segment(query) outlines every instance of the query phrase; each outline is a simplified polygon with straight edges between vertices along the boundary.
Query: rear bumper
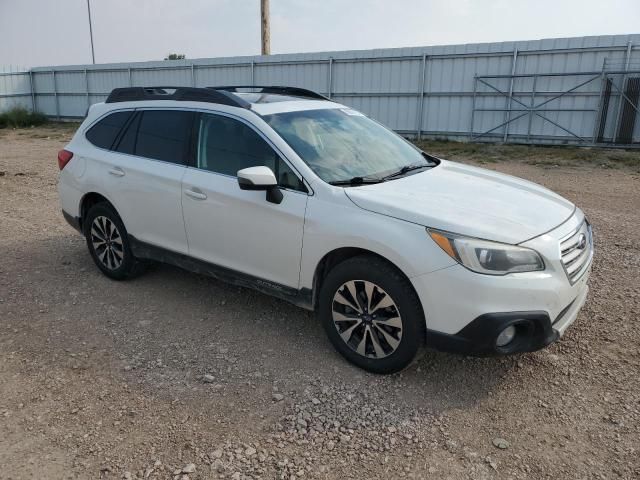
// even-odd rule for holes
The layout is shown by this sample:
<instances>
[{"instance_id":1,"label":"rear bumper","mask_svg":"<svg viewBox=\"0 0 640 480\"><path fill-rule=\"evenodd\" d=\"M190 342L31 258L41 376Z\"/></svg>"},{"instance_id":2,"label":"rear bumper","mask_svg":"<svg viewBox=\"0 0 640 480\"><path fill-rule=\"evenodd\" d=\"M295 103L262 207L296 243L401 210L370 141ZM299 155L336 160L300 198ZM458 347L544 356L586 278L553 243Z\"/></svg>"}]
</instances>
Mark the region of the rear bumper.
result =
<instances>
[{"instance_id":1,"label":"rear bumper","mask_svg":"<svg viewBox=\"0 0 640 480\"><path fill-rule=\"evenodd\" d=\"M73 216L65 211L63 209L62 212L64 218L70 226L71 226L76 230L81 233L82 233L80 218Z\"/></svg>"}]
</instances>

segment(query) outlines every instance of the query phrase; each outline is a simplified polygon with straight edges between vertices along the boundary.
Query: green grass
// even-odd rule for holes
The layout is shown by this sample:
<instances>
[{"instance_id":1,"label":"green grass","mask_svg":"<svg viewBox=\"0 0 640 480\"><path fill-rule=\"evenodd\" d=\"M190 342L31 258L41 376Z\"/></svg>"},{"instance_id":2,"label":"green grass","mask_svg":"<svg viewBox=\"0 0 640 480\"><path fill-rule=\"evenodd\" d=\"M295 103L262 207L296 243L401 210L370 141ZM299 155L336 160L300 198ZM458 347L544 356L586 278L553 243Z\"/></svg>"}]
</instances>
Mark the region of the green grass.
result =
<instances>
[{"instance_id":1,"label":"green grass","mask_svg":"<svg viewBox=\"0 0 640 480\"><path fill-rule=\"evenodd\" d=\"M453 160L470 161L485 164L507 161L519 161L523 163L540 166L560 166L577 167L586 165L610 168L630 167L634 169L640 168L640 149L616 149L564 146L537 146L504 144L472 143L449 141L435 140L416 142L416 144L425 151L446 159Z\"/></svg>"},{"instance_id":2,"label":"green grass","mask_svg":"<svg viewBox=\"0 0 640 480\"><path fill-rule=\"evenodd\" d=\"M42 125L48 122L47 118L43 113L30 111L22 107L15 107L7 111L0 113L0 128L27 128Z\"/></svg>"}]
</instances>

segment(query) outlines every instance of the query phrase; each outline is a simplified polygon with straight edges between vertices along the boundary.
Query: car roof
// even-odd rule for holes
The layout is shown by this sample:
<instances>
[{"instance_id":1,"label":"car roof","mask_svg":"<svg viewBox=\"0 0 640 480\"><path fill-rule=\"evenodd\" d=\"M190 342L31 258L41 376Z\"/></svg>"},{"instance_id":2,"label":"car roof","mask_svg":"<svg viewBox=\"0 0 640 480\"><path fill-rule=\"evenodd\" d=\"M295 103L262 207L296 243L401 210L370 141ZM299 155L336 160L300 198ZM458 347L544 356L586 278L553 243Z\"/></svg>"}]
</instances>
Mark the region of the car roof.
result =
<instances>
[{"instance_id":1,"label":"car roof","mask_svg":"<svg viewBox=\"0 0 640 480\"><path fill-rule=\"evenodd\" d=\"M280 113L299 111L310 110L329 109L346 108L345 106L338 103L326 100L312 100L301 98L288 97L283 95L273 95L273 97L279 96L278 100L250 102L251 110L261 115L268 115Z\"/></svg>"},{"instance_id":2,"label":"car roof","mask_svg":"<svg viewBox=\"0 0 640 480\"><path fill-rule=\"evenodd\" d=\"M323 109L345 108L345 106L332 101L320 94L309 90L297 87L269 86L228 86L203 88L187 87L130 87L113 89L100 110L111 110L117 105L119 109L126 108L157 107L162 106L170 108L182 107L218 110L228 107L252 111L260 115L266 115L296 111Z\"/></svg>"}]
</instances>

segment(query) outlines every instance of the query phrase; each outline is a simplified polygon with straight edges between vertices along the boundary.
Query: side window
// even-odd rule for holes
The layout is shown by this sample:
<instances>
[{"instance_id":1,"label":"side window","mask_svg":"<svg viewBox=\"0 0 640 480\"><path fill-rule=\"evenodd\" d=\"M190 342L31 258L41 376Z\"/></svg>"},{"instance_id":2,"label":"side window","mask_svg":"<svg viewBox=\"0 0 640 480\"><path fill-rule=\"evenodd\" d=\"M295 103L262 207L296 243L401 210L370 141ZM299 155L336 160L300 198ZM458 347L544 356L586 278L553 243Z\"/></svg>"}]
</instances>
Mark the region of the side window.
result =
<instances>
[{"instance_id":1,"label":"side window","mask_svg":"<svg viewBox=\"0 0 640 480\"><path fill-rule=\"evenodd\" d=\"M236 177L238 171L245 168L256 166L266 166L272 169L278 180L278 184L283 187L306 192L307 190L303 183L290 167L284 162L265 140L252 129L241 122L227 117L207 114L203 114L200 121L197 157L197 167L203 169Z\"/></svg>"},{"instance_id":2,"label":"side window","mask_svg":"<svg viewBox=\"0 0 640 480\"><path fill-rule=\"evenodd\" d=\"M107 149L111 149L120 131L134 111L125 111L123 112L116 112L107 116L98 122L87 131L86 136L87 140L97 147Z\"/></svg>"},{"instance_id":3,"label":"side window","mask_svg":"<svg viewBox=\"0 0 640 480\"><path fill-rule=\"evenodd\" d=\"M148 110L142 112L137 127L137 137L133 154L138 156L186 165L187 161L187 149L193 116L191 112L166 110ZM123 136L123 141L127 140Z\"/></svg>"},{"instance_id":4,"label":"side window","mask_svg":"<svg viewBox=\"0 0 640 480\"><path fill-rule=\"evenodd\" d=\"M121 136L119 141L116 147L114 148L117 152L129 154L134 154L138 129L140 122L141 114L139 111L135 116L129 123L124 132Z\"/></svg>"}]
</instances>

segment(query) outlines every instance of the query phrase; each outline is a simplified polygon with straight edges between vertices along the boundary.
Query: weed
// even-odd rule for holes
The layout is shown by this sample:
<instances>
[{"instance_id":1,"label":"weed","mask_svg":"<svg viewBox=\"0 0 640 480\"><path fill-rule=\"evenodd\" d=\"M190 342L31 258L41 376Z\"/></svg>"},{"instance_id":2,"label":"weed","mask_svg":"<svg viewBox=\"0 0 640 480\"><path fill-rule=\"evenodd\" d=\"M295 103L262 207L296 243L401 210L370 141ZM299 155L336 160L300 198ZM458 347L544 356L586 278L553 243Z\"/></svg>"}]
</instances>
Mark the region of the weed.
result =
<instances>
[{"instance_id":1,"label":"weed","mask_svg":"<svg viewBox=\"0 0 640 480\"><path fill-rule=\"evenodd\" d=\"M15 107L0 114L0 128L25 128L42 125L47 123L47 118L43 113L30 111L23 107Z\"/></svg>"}]
</instances>

